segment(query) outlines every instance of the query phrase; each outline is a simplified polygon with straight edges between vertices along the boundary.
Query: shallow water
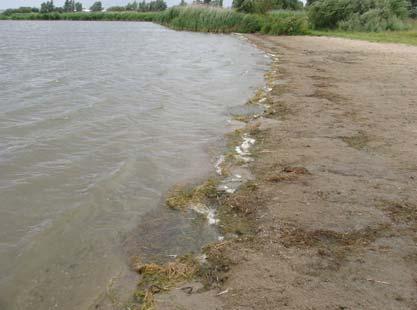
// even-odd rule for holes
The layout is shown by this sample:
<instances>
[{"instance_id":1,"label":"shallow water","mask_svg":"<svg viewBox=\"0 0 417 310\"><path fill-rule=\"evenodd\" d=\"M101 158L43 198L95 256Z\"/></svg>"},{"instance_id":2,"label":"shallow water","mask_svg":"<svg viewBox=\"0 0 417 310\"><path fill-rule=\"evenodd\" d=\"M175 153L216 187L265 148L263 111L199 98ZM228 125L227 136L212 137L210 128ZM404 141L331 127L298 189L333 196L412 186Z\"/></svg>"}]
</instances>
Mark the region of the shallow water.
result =
<instances>
[{"instance_id":1,"label":"shallow water","mask_svg":"<svg viewBox=\"0 0 417 310\"><path fill-rule=\"evenodd\" d=\"M176 249L176 240L186 240L185 235L195 231L203 237L189 241L197 244L212 236L210 228L177 220L174 225L162 218L176 218L159 206L164 192L176 182L193 180L212 172L217 149L213 148L227 128L228 108L242 104L261 83L267 60L261 52L237 37L172 31L153 24L120 22L33 22L0 21L0 309L85 309L107 286L111 278L127 271L126 251L122 245L128 235L134 233L136 242L158 249L162 247ZM158 235L149 241L145 233L159 226Z\"/></svg>"}]
</instances>

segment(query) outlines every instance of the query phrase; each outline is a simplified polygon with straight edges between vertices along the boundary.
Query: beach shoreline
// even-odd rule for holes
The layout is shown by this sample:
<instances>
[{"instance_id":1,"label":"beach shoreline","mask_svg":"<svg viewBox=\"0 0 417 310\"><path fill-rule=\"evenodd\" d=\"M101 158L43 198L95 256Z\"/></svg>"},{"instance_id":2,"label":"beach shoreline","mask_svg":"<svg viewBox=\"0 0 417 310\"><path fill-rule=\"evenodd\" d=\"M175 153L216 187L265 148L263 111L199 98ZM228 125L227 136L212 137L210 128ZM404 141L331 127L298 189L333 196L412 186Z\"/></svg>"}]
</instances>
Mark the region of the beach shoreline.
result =
<instances>
[{"instance_id":1,"label":"beach shoreline","mask_svg":"<svg viewBox=\"0 0 417 310\"><path fill-rule=\"evenodd\" d=\"M267 84L264 95L253 97L268 107L264 115L244 119L247 124L238 136L257 140L250 148L251 160L242 162L248 166L253 178L223 200L234 212L228 228L239 229L237 236L209 245L203 250L216 278L208 286L201 274L175 286L168 292L154 294L155 309L275 309L356 309L360 308L397 309L413 309L417 304L415 296L417 257L415 232L417 228L415 181L417 177L416 158L417 149L413 141L417 132L414 106L417 86L411 78L414 72L409 63L417 64L417 49L401 45L379 44L332 38L300 37L271 37L248 34L248 39L276 59L266 75ZM230 137L233 146L242 146L242 140Z\"/></svg>"}]
</instances>

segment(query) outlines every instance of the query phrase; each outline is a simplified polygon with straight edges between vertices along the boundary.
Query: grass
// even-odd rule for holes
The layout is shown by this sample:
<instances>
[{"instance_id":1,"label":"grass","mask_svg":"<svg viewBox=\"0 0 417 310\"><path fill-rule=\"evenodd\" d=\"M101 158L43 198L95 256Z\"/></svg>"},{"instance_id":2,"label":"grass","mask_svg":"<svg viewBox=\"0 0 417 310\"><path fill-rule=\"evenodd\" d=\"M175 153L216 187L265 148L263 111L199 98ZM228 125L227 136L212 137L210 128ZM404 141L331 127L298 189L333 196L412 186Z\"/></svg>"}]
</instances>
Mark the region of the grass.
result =
<instances>
[{"instance_id":1,"label":"grass","mask_svg":"<svg viewBox=\"0 0 417 310\"><path fill-rule=\"evenodd\" d=\"M417 20L413 20L409 22L411 26L409 30L399 31L372 32L350 32L338 30L315 30L311 31L311 35L322 36L340 37L342 38L362 40L373 42L386 43L398 43L417 46Z\"/></svg>"}]
</instances>

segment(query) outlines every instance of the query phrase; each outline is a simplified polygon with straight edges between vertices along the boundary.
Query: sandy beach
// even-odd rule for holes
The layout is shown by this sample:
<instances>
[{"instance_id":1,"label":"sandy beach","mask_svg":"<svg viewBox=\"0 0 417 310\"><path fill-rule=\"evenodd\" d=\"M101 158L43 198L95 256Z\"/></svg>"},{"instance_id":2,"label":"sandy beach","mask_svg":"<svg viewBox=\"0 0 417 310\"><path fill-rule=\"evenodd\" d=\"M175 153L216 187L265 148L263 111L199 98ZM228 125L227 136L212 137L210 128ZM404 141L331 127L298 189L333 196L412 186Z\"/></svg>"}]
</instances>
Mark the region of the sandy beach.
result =
<instances>
[{"instance_id":1,"label":"sandy beach","mask_svg":"<svg viewBox=\"0 0 417 310\"><path fill-rule=\"evenodd\" d=\"M267 91L263 102L268 108L263 117L249 120L243 131L257 140L252 152L254 160L247 164L255 179L250 186L231 194L233 205L251 226L250 232L231 240L220 242L210 248L223 263L213 290L188 290L183 287L200 286L196 283L183 284L169 293L157 295L156 309L417 309L417 193L416 189L417 169L417 48L403 45L370 43L343 39L315 37L276 37L248 35L250 41L271 55L274 61L271 70L267 75Z\"/></svg>"}]
</instances>

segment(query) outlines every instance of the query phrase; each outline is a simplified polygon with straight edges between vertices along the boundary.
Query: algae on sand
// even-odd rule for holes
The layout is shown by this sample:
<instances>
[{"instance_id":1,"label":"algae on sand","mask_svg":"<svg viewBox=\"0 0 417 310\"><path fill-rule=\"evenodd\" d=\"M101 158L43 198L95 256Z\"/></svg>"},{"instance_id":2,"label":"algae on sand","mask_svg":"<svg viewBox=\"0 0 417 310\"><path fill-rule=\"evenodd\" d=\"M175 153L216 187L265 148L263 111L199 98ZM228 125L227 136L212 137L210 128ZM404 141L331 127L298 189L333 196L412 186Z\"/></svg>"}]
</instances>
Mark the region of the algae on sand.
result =
<instances>
[{"instance_id":1,"label":"algae on sand","mask_svg":"<svg viewBox=\"0 0 417 310\"><path fill-rule=\"evenodd\" d=\"M199 265L196 259L192 255L188 255L176 259L175 261L161 265L153 263L148 264L138 265L136 269L141 276L141 280L138 284L134 297L135 307L139 302L141 310L147 310L154 309L154 295L167 290L181 283L192 279L196 274L199 269Z\"/></svg>"},{"instance_id":2,"label":"algae on sand","mask_svg":"<svg viewBox=\"0 0 417 310\"><path fill-rule=\"evenodd\" d=\"M173 209L184 210L192 204L203 203L210 199L216 198L218 194L217 189L218 180L213 179L209 179L200 185L195 187L177 186L172 189L168 195L166 202L167 206Z\"/></svg>"},{"instance_id":3,"label":"algae on sand","mask_svg":"<svg viewBox=\"0 0 417 310\"><path fill-rule=\"evenodd\" d=\"M369 142L371 140L370 139L362 130L355 135L347 137L341 137L341 139L351 147L357 149L357 150L361 150L365 148Z\"/></svg>"}]
</instances>

